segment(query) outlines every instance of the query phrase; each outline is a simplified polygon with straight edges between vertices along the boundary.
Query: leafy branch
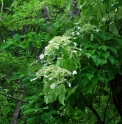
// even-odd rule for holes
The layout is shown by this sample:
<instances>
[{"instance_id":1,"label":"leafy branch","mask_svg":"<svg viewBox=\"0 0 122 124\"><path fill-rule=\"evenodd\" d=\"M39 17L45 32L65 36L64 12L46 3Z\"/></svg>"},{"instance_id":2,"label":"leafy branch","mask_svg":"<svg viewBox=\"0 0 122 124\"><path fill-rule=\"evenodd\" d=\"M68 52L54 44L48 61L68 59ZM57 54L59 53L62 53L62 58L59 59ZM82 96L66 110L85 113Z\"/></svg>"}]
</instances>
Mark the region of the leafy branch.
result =
<instances>
[{"instance_id":1,"label":"leafy branch","mask_svg":"<svg viewBox=\"0 0 122 124\"><path fill-rule=\"evenodd\" d=\"M10 98L14 100L20 101L26 103L28 103L28 101L23 100L19 98L16 98L6 94L0 92L0 94L8 98Z\"/></svg>"}]
</instances>

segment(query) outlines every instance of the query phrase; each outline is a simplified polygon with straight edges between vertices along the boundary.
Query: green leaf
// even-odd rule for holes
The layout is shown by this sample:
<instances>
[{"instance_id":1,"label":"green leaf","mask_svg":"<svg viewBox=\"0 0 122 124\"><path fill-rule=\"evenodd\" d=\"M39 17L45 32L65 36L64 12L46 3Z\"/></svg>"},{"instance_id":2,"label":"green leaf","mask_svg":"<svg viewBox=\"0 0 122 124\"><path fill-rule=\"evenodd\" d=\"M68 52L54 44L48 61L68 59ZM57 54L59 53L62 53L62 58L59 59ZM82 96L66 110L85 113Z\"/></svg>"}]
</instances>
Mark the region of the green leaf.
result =
<instances>
[{"instance_id":1,"label":"green leaf","mask_svg":"<svg viewBox=\"0 0 122 124\"><path fill-rule=\"evenodd\" d=\"M56 110L52 110L47 113L42 114L41 117L43 120L48 121L52 119L52 115L55 114L57 114L57 111Z\"/></svg>"},{"instance_id":2,"label":"green leaf","mask_svg":"<svg viewBox=\"0 0 122 124\"><path fill-rule=\"evenodd\" d=\"M49 113L44 113L46 114L42 114L41 117L43 120L48 121L52 119L51 117L53 116Z\"/></svg>"},{"instance_id":3,"label":"green leaf","mask_svg":"<svg viewBox=\"0 0 122 124\"><path fill-rule=\"evenodd\" d=\"M42 109L40 108L35 108L37 109L34 108L32 109L28 109L23 112L25 114L32 113L35 112L33 113L40 111Z\"/></svg>"},{"instance_id":4,"label":"green leaf","mask_svg":"<svg viewBox=\"0 0 122 124\"><path fill-rule=\"evenodd\" d=\"M90 53L85 53L85 55L89 58L90 58L92 54Z\"/></svg>"},{"instance_id":5,"label":"green leaf","mask_svg":"<svg viewBox=\"0 0 122 124\"><path fill-rule=\"evenodd\" d=\"M111 63L113 64L115 62L114 57L110 55L108 58Z\"/></svg>"},{"instance_id":6,"label":"green leaf","mask_svg":"<svg viewBox=\"0 0 122 124\"><path fill-rule=\"evenodd\" d=\"M14 34L13 39L17 40L21 37L18 37L21 35L18 34Z\"/></svg>"},{"instance_id":7,"label":"green leaf","mask_svg":"<svg viewBox=\"0 0 122 124\"><path fill-rule=\"evenodd\" d=\"M92 93L94 86L98 83L98 79L99 78L95 77L94 78L93 77L88 85L87 89L87 93Z\"/></svg>"},{"instance_id":8,"label":"green leaf","mask_svg":"<svg viewBox=\"0 0 122 124\"><path fill-rule=\"evenodd\" d=\"M90 39L92 42L94 37L92 33Z\"/></svg>"},{"instance_id":9,"label":"green leaf","mask_svg":"<svg viewBox=\"0 0 122 124\"><path fill-rule=\"evenodd\" d=\"M114 47L109 47L110 50L117 55L117 49Z\"/></svg>"},{"instance_id":10,"label":"green leaf","mask_svg":"<svg viewBox=\"0 0 122 124\"><path fill-rule=\"evenodd\" d=\"M79 85L77 85L75 86L68 91L67 90L68 93L66 97L66 100L75 92Z\"/></svg>"},{"instance_id":11,"label":"green leaf","mask_svg":"<svg viewBox=\"0 0 122 124\"><path fill-rule=\"evenodd\" d=\"M58 98L60 103L64 105L65 94L66 92L65 85L64 84L60 84L57 88L57 92Z\"/></svg>"},{"instance_id":12,"label":"green leaf","mask_svg":"<svg viewBox=\"0 0 122 124\"><path fill-rule=\"evenodd\" d=\"M114 21L112 21L109 26L109 31L115 34L118 34L118 31Z\"/></svg>"},{"instance_id":13,"label":"green leaf","mask_svg":"<svg viewBox=\"0 0 122 124\"><path fill-rule=\"evenodd\" d=\"M122 39L116 39L118 43L122 46Z\"/></svg>"},{"instance_id":14,"label":"green leaf","mask_svg":"<svg viewBox=\"0 0 122 124\"><path fill-rule=\"evenodd\" d=\"M109 35L111 34L104 32L100 31L96 34L100 37L105 41L109 40L113 38L113 35Z\"/></svg>"},{"instance_id":15,"label":"green leaf","mask_svg":"<svg viewBox=\"0 0 122 124\"><path fill-rule=\"evenodd\" d=\"M100 46L99 48L105 51L105 53L108 48L108 46L102 45L104 46Z\"/></svg>"},{"instance_id":16,"label":"green leaf","mask_svg":"<svg viewBox=\"0 0 122 124\"><path fill-rule=\"evenodd\" d=\"M90 80L95 76L93 74L89 73L86 74L86 75L89 80Z\"/></svg>"},{"instance_id":17,"label":"green leaf","mask_svg":"<svg viewBox=\"0 0 122 124\"><path fill-rule=\"evenodd\" d=\"M94 62L96 63L96 60L97 56L93 55L91 57Z\"/></svg>"},{"instance_id":18,"label":"green leaf","mask_svg":"<svg viewBox=\"0 0 122 124\"><path fill-rule=\"evenodd\" d=\"M106 52L102 52L102 56L106 59L109 57L110 53L108 51Z\"/></svg>"},{"instance_id":19,"label":"green leaf","mask_svg":"<svg viewBox=\"0 0 122 124\"><path fill-rule=\"evenodd\" d=\"M44 85L44 96L45 94L44 99L45 103L47 104L56 100L57 96L56 90L57 86L58 85L55 85L55 86L52 90L50 86L52 85L50 84L54 84L52 83L56 84L55 81L53 80L48 81L50 80L48 80Z\"/></svg>"},{"instance_id":20,"label":"green leaf","mask_svg":"<svg viewBox=\"0 0 122 124\"><path fill-rule=\"evenodd\" d=\"M84 77L84 79L83 77L81 81L82 83L83 88L85 86L86 86L89 81L90 80L86 77Z\"/></svg>"},{"instance_id":21,"label":"green leaf","mask_svg":"<svg viewBox=\"0 0 122 124\"><path fill-rule=\"evenodd\" d=\"M101 58L101 64L99 65L103 65L107 63L107 59Z\"/></svg>"},{"instance_id":22,"label":"green leaf","mask_svg":"<svg viewBox=\"0 0 122 124\"><path fill-rule=\"evenodd\" d=\"M101 59L97 58L96 57L96 61L95 65L98 67L101 63Z\"/></svg>"},{"instance_id":23,"label":"green leaf","mask_svg":"<svg viewBox=\"0 0 122 124\"><path fill-rule=\"evenodd\" d=\"M20 75L14 75L9 79L12 80L16 80L21 78Z\"/></svg>"}]
</instances>

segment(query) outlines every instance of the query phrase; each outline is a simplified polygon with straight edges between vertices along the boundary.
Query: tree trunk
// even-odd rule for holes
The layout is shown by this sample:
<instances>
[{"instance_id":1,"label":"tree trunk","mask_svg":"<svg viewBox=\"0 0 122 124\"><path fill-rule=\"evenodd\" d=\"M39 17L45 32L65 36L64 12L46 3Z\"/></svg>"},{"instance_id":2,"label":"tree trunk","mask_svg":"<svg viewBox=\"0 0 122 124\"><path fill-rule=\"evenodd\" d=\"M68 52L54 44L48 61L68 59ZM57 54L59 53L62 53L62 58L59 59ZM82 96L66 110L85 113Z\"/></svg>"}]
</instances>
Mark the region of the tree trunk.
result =
<instances>
[{"instance_id":1,"label":"tree trunk","mask_svg":"<svg viewBox=\"0 0 122 124\"><path fill-rule=\"evenodd\" d=\"M114 79L110 81L110 88L112 92L113 101L117 110L121 117L122 119L122 75L118 74L114 76L116 77Z\"/></svg>"},{"instance_id":2,"label":"tree trunk","mask_svg":"<svg viewBox=\"0 0 122 124\"><path fill-rule=\"evenodd\" d=\"M20 109L21 107L22 101L18 101L15 108L15 111L14 111L12 119L11 124L17 124L18 117L20 113Z\"/></svg>"},{"instance_id":3,"label":"tree trunk","mask_svg":"<svg viewBox=\"0 0 122 124\"><path fill-rule=\"evenodd\" d=\"M43 10L42 8L42 13L44 18L46 21L50 21L50 16L48 6L46 6L46 8L45 6Z\"/></svg>"},{"instance_id":4,"label":"tree trunk","mask_svg":"<svg viewBox=\"0 0 122 124\"><path fill-rule=\"evenodd\" d=\"M82 11L78 8L78 5L77 0L74 0L73 3L73 8L70 12L69 15L69 19L70 19L74 16L80 16L80 12Z\"/></svg>"}]
</instances>

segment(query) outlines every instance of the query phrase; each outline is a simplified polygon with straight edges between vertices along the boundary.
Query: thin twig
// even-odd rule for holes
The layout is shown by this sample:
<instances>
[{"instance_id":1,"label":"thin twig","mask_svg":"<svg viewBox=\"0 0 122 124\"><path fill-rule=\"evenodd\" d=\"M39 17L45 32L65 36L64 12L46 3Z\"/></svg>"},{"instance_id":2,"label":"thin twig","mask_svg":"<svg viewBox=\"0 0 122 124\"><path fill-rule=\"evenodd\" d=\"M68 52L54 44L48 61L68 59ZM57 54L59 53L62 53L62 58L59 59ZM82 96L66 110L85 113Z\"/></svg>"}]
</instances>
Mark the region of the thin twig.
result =
<instances>
[{"instance_id":1,"label":"thin twig","mask_svg":"<svg viewBox=\"0 0 122 124\"><path fill-rule=\"evenodd\" d=\"M19 98L16 98L6 94L2 93L0 93L0 94L9 98L13 98L11 99L23 102L28 103L28 101L23 100Z\"/></svg>"},{"instance_id":2,"label":"thin twig","mask_svg":"<svg viewBox=\"0 0 122 124\"><path fill-rule=\"evenodd\" d=\"M118 116L118 113L116 114L111 118L110 118L106 124L107 124L117 116Z\"/></svg>"},{"instance_id":3,"label":"thin twig","mask_svg":"<svg viewBox=\"0 0 122 124\"><path fill-rule=\"evenodd\" d=\"M3 7L4 5L3 0L2 0L1 9L1 16L3 12Z\"/></svg>"},{"instance_id":4,"label":"thin twig","mask_svg":"<svg viewBox=\"0 0 122 124\"><path fill-rule=\"evenodd\" d=\"M90 105L88 106L97 118L100 123L100 124L104 124L104 123L97 112L93 107L94 106Z\"/></svg>"},{"instance_id":5,"label":"thin twig","mask_svg":"<svg viewBox=\"0 0 122 124\"><path fill-rule=\"evenodd\" d=\"M106 107L104 113L104 117L103 120L105 124L106 114L108 108L109 102L111 95L111 89L110 92L106 105Z\"/></svg>"}]
</instances>

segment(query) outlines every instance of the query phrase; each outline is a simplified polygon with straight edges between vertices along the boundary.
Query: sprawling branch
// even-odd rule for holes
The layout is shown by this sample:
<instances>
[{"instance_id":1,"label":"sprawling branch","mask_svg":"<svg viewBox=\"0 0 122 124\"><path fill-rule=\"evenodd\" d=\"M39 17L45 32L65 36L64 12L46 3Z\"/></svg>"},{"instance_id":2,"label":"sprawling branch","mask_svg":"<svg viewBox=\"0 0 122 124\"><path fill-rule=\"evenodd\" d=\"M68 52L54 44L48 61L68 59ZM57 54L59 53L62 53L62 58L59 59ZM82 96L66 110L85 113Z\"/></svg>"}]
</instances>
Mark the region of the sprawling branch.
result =
<instances>
[{"instance_id":1,"label":"sprawling branch","mask_svg":"<svg viewBox=\"0 0 122 124\"><path fill-rule=\"evenodd\" d=\"M50 16L48 6L46 6L46 8L45 6L43 10L42 8L42 13L44 18L46 21L50 21Z\"/></svg>"},{"instance_id":2,"label":"sprawling branch","mask_svg":"<svg viewBox=\"0 0 122 124\"><path fill-rule=\"evenodd\" d=\"M107 109L108 109L109 101L111 97L111 90L109 95L108 98L105 109L104 114L104 120L103 118L104 122L104 124L106 120L105 120Z\"/></svg>"},{"instance_id":3,"label":"sprawling branch","mask_svg":"<svg viewBox=\"0 0 122 124\"><path fill-rule=\"evenodd\" d=\"M23 102L28 103L28 101L23 100L20 98L16 98L6 94L2 93L0 93L2 95L8 98L12 98L11 99Z\"/></svg>"},{"instance_id":4,"label":"sprawling branch","mask_svg":"<svg viewBox=\"0 0 122 124\"><path fill-rule=\"evenodd\" d=\"M73 3L73 8L70 12L69 14L69 18L71 18L73 16L80 16L80 12L81 12L79 8L78 9L78 5L77 0L74 0Z\"/></svg>"},{"instance_id":5,"label":"sprawling branch","mask_svg":"<svg viewBox=\"0 0 122 124\"><path fill-rule=\"evenodd\" d=\"M15 111L14 111L12 119L11 124L17 124L17 120L19 115L22 102L23 101L18 101L16 105Z\"/></svg>"},{"instance_id":6,"label":"sprawling branch","mask_svg":"<svg viewBox=\"0 0 122 124\"><path fill-rule=\"evenodd\" d=\"M92 109L91 110L97 118L98 119L98 123L100 124L104 124L104 123L97 112L93 107L91 104L87 106L90 108L88 109Z\"/></svg>"},{"instance_id":7,"label":"sprawling branch","mask_svg":"<svg viewBox=\"0 0 122 124\"><path fill-rule=\"evenodd\" d=\"M3 0L1 2L1 15L3 12L3 4L4 6Z\"/></svg>"}]
</instances>

